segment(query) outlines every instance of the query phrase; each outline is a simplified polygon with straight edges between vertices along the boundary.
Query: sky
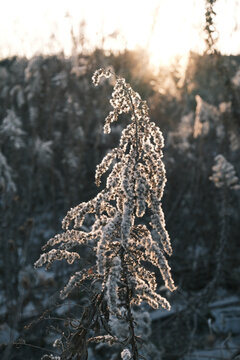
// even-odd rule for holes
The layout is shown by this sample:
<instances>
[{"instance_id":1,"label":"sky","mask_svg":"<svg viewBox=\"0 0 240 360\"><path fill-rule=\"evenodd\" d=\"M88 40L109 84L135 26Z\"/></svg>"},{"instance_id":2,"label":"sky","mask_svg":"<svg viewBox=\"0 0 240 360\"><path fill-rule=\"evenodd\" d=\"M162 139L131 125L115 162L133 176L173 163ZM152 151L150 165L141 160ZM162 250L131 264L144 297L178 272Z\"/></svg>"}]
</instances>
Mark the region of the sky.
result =
<instances>
[{"instance_id":1,"label":"sky","mask_svg":"<svg viewBox=\"0 0 240 360\"><path fill-rule=\"evenodd\" d=\"M84 20L85 46L93 47L104 45L105 48L114 50L126 47L130 48L141 47L149 51L152 64L169 65L177 55L185 58L190 50L200 52L204 51L204 37L202 31L204 24L205 0L69 0L43 0L39 1L27 0L0 0L0 58L17 54L29 57L39 53L53 53L63 50L66 55L70 55L72 50L71 31L78 37L80 23ZM228 54L240 54L240 0L217 0L215 7L216 15L216 27L219 33L218 49L222 52Z\"/></svg>"}]
</instances>

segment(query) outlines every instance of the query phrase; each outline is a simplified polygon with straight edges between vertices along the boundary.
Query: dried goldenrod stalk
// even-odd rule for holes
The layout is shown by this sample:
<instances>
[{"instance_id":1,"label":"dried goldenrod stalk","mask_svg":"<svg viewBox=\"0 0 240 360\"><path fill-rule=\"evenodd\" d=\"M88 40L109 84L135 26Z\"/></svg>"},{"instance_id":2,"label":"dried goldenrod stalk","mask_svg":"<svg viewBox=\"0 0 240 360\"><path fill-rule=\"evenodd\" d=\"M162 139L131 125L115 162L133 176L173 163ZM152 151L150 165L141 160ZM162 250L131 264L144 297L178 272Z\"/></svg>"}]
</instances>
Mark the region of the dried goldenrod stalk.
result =
<instances>
[{"instance_id":1,"label":"dried goldenrod stalk","mask_svg":"<svg viewBox=\"0 0 240 360\"><path fill-rule=\"evenodd\" d=\"M94 198L71 209L67 214L62 223L65 233L56 236L48 241L47 245L60 247L60 252L54 251L42 255L34 266L41 266L45 262L54 260L55 254L57 259L70 257L71 262L77 258L76 253L70 254L71 247L88 243L95 244L96 258L96 267L89 272L81 271L73 275L62 293L63 297L67 296L74 286L88 278L101 280L102 294L104 299L107 303L110 317L125 319L127 324L128 336L127 344L131 347L132 359L138 359L138 350L134 328L134 322L132 310L133 303L139 305L145 300L153 309L161 306L166 309L171 309L168 301L157 293L157 286L155 274L146 269L146 264L150 263L159 269L166 287L171 291L175 290L175 286L171 276L170 269L165 254L171 255L172 251L170 240L165 225L164 215L161 204L166 178L164 165L162 161L164 141L160 129L149 119L148 106L123 78L117 77L110 102L113 109L106 118L104 129L105 133L111 133L111 123L117 121L120 114L125 113L130 115L131 122L122 132L119 145L108 153L97 167L96 172L96 185L100 185L102 176L106 171L110 170L106 183L106 187ZM98 69L93 76L93 81L96 86L102 77L109 78L112 74L110 70ZM87 214L92 214L95 218L90 232L82 231L81 227ZM145 214L147 209L152 221L147 225L141 224L141 219ZM120 342L125 340L118 334L110 334L109 340L118 338ZM129 349L124 349L122 353L122 358L127 359L130 355ZM159 235L152 238L152 230ZM101 340L101 337L95 338L91 341Z\"/></svg>"}]
</instances>

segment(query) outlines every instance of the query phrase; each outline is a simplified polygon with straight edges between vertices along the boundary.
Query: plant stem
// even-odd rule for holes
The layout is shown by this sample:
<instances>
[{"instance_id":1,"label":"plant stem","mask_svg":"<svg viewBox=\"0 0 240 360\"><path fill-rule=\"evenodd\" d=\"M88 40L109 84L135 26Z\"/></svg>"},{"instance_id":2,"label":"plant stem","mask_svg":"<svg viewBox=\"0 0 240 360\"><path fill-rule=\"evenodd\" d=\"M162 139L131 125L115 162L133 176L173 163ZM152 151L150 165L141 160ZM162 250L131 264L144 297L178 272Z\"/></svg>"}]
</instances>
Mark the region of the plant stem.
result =
<instances>
[{"instance_id":1,"label":"plant stem","mask_svg":"<svg viewBox=\"0 0 240 360\"><path fill-rule=\"evenodd\" d=\"M120 256L123 272L123 280L126 286L126 304L125 304L127 312L127 319L129 323L130 339L129 341L131 345L132 349L132 359L134 360L138 360L139 356L138 354L138 350L135 338L134 320L131 309L131 294L128 281L128 270L127 265L124 258L125 248L121 246L120 252ZM134 117L135 121L135 148L136 152L134 168L135 171L136 167L139 157L139 147L138 143L139 139L138 128L139 125L137 117L134 110L134 106L131 95L130 95L128 90L126 87L125 90L129 99L131 105L132 113ZM134 190L135 188L135 184L136 180L134 176Z\"/></svg>"},{"instance_id":2,"label":"plant stem","mask_svg":"<svg viewBox=\"0 0 240 360\"><path fill-rule=\"evenodd\" d=\"M122 265L123 273L123 279L126 286L126 302L125 306L127 311L127 319L129 323L130 339L129 343L131 344L133 356L132 359L134 360L138 360L138 351L135 339L134 319L132 314L130 300L131 302L131 296L128 281L127 275L128 271L127 266L125 262L124 255L125 249L121 246L120 253L120 257Z\"/></svg>"}]
</instances>

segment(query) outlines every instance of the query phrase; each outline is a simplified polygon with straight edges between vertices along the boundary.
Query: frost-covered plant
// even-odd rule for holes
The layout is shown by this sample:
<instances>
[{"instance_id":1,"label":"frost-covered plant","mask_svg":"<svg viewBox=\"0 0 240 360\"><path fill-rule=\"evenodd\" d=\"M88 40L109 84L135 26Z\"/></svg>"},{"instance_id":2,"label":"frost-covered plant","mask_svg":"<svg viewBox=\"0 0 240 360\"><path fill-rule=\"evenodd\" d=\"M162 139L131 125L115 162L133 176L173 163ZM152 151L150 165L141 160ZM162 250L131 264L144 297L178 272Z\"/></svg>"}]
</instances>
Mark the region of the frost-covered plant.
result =
<instances>
[{"instance_id":1,"label":"frost-covered plant","mask_svg":"<svg viewBox=\"0 0 240 360\"><path fill-rule=\"evenodd\" d=\"M228 238L228 218L230 214L229 207L229 194L230 190L240 190L240 182L233 165L225 159L224 155L218 154L215 158L215 163L212 167L212 174L209 178L220 191L219 204L219 232L218 247L215 254L215 270L212 279L208 284L201 292L200 294L209 298L213 295L214 288L216 287L216 283L219 281L223 266L224 253L226 246Z\"/></svg>"},{"instance_id":2,"label":"frost-covered plant","mask_svg":"<svg viewBox=\"0 0 240 360\"><path fill-rule=\"evenodd\" d=\"M220 120L220 112L217 107L214 106L210 104L205 101L198 95L196 95L195 99L197 104L196 108L194 128L194 138L196 138L200 136L203 137L207 136L212 128L216 129L217 138L221 139L224 136L222 124L219 120Z\"/></svg>"},{"instance_id":3,"label":"frost-covered plant","mask_svg":"<svg viewBox=\"0 0 240 360\"><path fill-rule=\"evenodd\" d=\"M220 154L215 157L215 163L213 167L212 166L213 173L210 179L215 185L218 188L226 187L235 190L239 190L240 188L239 178L237 177L236 172L232 164L226 160L224 156Z\"/></svg>"},{"instance_id":4,"label":"frost-covered plant","mask_svg":"<svg viewBox=\"0 0 240 360\"><path fill-rule=\"evenodd\" d=\"M170 309L169 301L157 293L156 274L148 268L150 264L159 269L166 287L171 291L175 290L175 286L171 276L170 269L165 254L172 255L172 250L170 240L166 227L161 202L166 181L165 168L162 159L162 150L164 142L160 129L150 120L147 105L123 78L117 76L110 102L113 108L105 120L104 130L107 134L111 132L111 124L117 121L121 113L129 114L131 121L129 125L122 131L119 146L111 150L97 167L95 176L97 187L101 182L101 176L110 169L106 182L106 187L94 198L71 209L64 218L62 224L64 231L48 241L44 248L48 246L58 246L58 249L53 249L41 255L35 266L49 265L55 260L66 259L70 264L80 257L77 251L70 251L78 245L93 245L96 255L96 265L76 272L71 278L61 294L63 298L69 295L72 289L87 280L91 280L96 292L89 307L84 313L78 331L79 341L74 353L81 354L81 359L85 359L87 344L93 342L120 345L120 351L122 359L141 359L139 347L141 343L140 336L137 332L137 323L134 317L134 306L139 305L144 301L155 309L161 306L166 309ZM102 77L108 78L113 75L111 70L98 69L93 76L93 83L97 86ZM97 319L101 320L106 335L102 334L96 336L88 330ZM91 214L94 218L91 229L88 233L83 227L87 214ZM152 220L146 224L143 218L146 213ZM73 346L69 346L67 350L73 352ZM104 312L102 302L106 303ZM153 230L156 236L152 237Z\"/></svg>"},{"instance_id":5,"label":"frost-covered plant","mask_svg":"<svg viewBox=\"0 0 240 360\"><path fill-rule=\"evenodd\" d=\"M8 110L7 115L3 120L0 129L1 142L5 141L9 141L13 146L15 149L19 149L24 146L23 137L25 133L22 129L22 125L20 119L18 118L13 110Z\"/></svg>"}]
</instances>

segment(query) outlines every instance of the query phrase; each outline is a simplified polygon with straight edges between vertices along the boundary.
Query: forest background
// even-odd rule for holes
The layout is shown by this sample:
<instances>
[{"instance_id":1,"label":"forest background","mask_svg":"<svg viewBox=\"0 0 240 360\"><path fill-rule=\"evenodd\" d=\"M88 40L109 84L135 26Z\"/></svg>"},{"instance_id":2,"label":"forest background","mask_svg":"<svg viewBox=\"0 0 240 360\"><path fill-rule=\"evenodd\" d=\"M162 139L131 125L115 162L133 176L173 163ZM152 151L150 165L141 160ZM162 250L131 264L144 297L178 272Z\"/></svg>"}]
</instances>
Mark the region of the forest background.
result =
<instances>
[{"instance_id":1,"label":"forest background","mask_svg":"<svg viewBox=\"0 0 240 360\"><path fill-rule=\"evenodd\" d=\"M208 17L207 6L215 1L206 1L205 33L206 47L203 53L190 52L184 72L178 58L169 67L153 68L147 52L142 49L114 51L98 46L87 52L83 23L78 33L71 32L72 54L38 55L31 58L15 56L0 59L0 210L1 214L0 269L0 351L4 359L37 359L49 349L61 328L63 322L80 316L83 296L76 291L66 302L59 301L58 294L75 268L65 264L54 264L52 270L34 269L33 264L41 252L41 246L52 236L60 231L62 219L68 209L96 195L98 191L94 183L95 168L107 152L117 145L125 121L114 126L111 134L106 136L102 131L104 120L110 109L111 82L101 85L101 91L94 88L91 82L93 72L100 67L111 67L118 74L124 77L149 105L151 118L161 129L165 138L164 159L168 180L163 201L167 227L172 242L173 252L170 263L174 280L178 287L176 294L170 294L162 287L163 291L172 304L171 312L152 312L152 339L161 352L163 359L226 358L237 353L240 346L240 304L239 295L240 259L239 244L240 224L239 217L240 193L226 182L222 187L216 186L216 182L210 180L217 155L221 154L235 168L236 176L240 177L240 55L223 55L218 50L213 8ZM88 257L82 253L83 268ZM218 178L228 175L224 168ZM103 358L99 350L99 359Z\"/></svg>"}]
</instances>

